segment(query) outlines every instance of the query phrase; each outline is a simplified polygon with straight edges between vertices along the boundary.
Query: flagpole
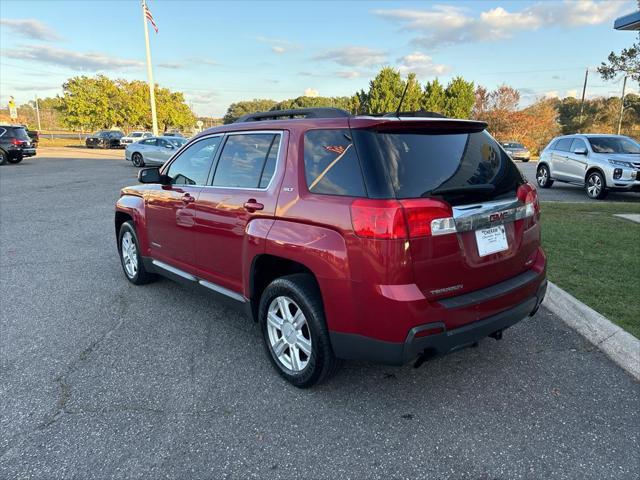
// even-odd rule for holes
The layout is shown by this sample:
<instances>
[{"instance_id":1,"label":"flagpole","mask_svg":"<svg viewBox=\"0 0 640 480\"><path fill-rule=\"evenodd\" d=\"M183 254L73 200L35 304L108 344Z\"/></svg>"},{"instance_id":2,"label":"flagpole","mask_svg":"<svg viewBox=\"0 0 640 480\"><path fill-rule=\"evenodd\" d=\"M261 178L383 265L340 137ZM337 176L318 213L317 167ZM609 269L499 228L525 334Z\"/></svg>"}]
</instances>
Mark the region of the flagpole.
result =
<instances>
[{"instance_id":1,"label":"flagpole","mask_svg":"<svg viewBox=\"0 0 640 480\"><path fill-rule=\"evenodd\" d=\"M145 0L142 0L142 9L144 29L146 49L147 68L149 88L152 119L152 129L154 137L158 135L158 128L156 110L154 81L151 60L150 44L149 40L148 23L146 15L146 4Z\"/></svg>"}]
</instances>

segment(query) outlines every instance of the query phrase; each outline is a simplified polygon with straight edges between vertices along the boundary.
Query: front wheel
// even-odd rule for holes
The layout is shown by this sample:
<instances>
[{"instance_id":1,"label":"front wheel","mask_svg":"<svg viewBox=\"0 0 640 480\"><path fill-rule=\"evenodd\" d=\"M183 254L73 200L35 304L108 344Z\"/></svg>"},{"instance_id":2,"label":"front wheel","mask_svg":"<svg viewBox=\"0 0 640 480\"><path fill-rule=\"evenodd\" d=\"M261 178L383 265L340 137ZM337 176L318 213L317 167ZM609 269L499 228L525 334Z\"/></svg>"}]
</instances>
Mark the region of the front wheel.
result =
<instances>
[{"instance_id":1,"label":"front wheel","mask_svg":"<svg viewBox=\"0 0 640 480\"><path fill-rule=\"evenodd\" d=\"M132 162L135 167L144 167L145 164L142 155L137 152L132 155Z\"/></svg>"},{"instance_id":2,"label":"front wheel","mask_svg":"<svg viewBox=\"0 0 640 480\"><path fill-rule=\"evenodd\" d=\"M538 167L536 175L536 180L538 185L542 188L550 188L553 184L554 181L550 178L550 172L547 166L543 164Z\"/></svg>"},{"instance_id":3,"label":"front wheel","mask_svg":"<svg viewBox=\"0 0 640 480\"><path fill-rule=\"evenodd\" d=\"M272 363L280 375L295 386L301 388L308 388L328 378L337 368L340 362L336 359L331 347L328 331L326 326L321 298L317 285L312 276L305 274L296 274L279 278L270 283L262 294L259 310L259 319L265 348Z\"/></svg>"},{"instance_id":4,"label":"front wheel","mask_svg":"<svg viewBox=\"0 0 640 480\"><path fill-rule=\"evenodd\" d=\"M606 197L607 193L605 180L601 173L596 171L589 174L585 183L585 190L588 197L594 199L602 199Z\"/></svg>"},{"instance_id":5,"label":"front wheel","mask_svg":"<svg viewBox=\"0 0 640 480\"><path fill-rule=\"evenodd\" d=\"M123 270L128 280L135 285L139 285L152 282L156 279L156 275L146 271L140 255L140 251L136 233L132 222L128 221L123 223L120 229L118 239L118 249Z\"/></svg>"}]
</instances>

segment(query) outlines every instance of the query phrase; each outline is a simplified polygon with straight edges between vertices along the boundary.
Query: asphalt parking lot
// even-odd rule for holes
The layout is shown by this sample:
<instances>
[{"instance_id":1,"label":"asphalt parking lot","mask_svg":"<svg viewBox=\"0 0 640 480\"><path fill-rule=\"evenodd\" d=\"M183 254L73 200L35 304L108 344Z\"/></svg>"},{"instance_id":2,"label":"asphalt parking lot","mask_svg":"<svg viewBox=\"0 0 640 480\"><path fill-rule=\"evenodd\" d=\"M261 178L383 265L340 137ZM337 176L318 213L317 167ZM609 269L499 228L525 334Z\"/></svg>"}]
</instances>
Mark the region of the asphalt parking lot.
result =
<instances>
[{"instance_id":1,"label":"asphalt parking lot","mask_svg":"<svg viewBox=\"0 0 640 480\"><path fill-rule=\"evenodd\" d=\"M350 362L328 384L302 392L278 378L264 354L256 325L201 293L166 280L138 288L125 281L116 252L113 225L113 205L121 187L135 182L136 170L123 160L37 158L0 169L0 363L0 478L280 478L587 479L633 479L640 474L640 384L545 309L506 332L503 341L486 340L476 347L424 364L420 369L384 367Z\"/></svg>"},{"instance_id":2,"label":"asphalt parking lot","mask_svg":"<svg viewBox=\"0 0 640 480\"><path fill-rule=\"evenodd\" d=\"M546 189L538 188L539 197L541 201L589 202L597 201L587 197L583 187L559 182L555 182L551 188ZM610 201L640 202L640 193L636 192L626 193L614 192L610 192L605 200ZM528 180L537 185L535 178L536 176L537 162L517 162L518 167Z\"/></svg>"}]
</instances>

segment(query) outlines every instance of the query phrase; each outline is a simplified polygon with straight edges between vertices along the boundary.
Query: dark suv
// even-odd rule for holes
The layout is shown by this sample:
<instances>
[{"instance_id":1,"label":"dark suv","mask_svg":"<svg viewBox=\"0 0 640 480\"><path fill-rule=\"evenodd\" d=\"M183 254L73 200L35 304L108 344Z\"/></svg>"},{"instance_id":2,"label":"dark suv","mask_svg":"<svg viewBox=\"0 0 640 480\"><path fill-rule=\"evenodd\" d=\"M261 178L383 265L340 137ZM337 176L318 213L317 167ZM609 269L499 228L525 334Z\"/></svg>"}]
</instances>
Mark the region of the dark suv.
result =
<instances>
[{"instance_id":1,"label":"dark suv","mask_svg":"<svg viewBox=\"0 0 640 480\"><path fill-rule=\"evenodd\" d=\"M192 139L161 167L139 171L141 185L124 188L116 205L115 227L122 266L127 279L134 284L148 283L158 274L201 287L241 307L260 324L267 354L279 373L296 386L308 387L327 377L342 359L361 359L392 365L423 361L474 344L487 335L499 339L505 329L537 311L546 291L545 256L540 246L539 205L535 188L526 182L511 159L485 130L486 123L442 118L352 116L337 109L308 109L259 113L243 117L238 122L205 131Z\"/></svg>"},{"instance_id":2,"label":"dark suv","mask_svg":"<svg viewBox=\"0 0 640 480\"><path fill-rule=\"evenodd\" d=\"M7 125L0 125L0 166L9 163L20 163L25 157L36 156L36 150L31 143L31 140L23 126Z\"/></svg>"},{"instance_id":3,"label":"dark suv","mask_svg":"<svg viewBox=\"0 0 640 480\"><path fill-rule=\"evenodd\" d=\"M108 149L121 147L120 140L124 135L121 131L102 130L104 131L99 131L87 137L85 141L86 148L103 148Z\"/></svg>"}]
</instances>

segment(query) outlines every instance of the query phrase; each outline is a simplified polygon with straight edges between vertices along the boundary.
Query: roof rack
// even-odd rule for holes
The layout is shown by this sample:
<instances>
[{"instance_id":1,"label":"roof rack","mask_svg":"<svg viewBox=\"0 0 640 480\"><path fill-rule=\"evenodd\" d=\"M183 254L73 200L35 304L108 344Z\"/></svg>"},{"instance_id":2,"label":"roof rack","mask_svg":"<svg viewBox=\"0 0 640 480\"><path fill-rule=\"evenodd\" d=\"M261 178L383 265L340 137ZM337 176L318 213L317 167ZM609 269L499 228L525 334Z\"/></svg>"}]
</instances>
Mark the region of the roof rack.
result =
<instances>
[{"instance_id":1,"label":"roof rack","mask_svg":"<svg viewBox=\"0 0 640 480\"><path fill-rule=\"evenodd\" d=\"M440 113L436 112L421 110L416 111L398 112L399 113L393 112L385 113L380 116L384 117L414 117L437 118L447 118L446 116Z\"/></svg>"},{"instance_id":2,"label":"roof rack","mask_svg":"<svg viewBox=\"0 0 640 480\"><path fill-rule=\"evenodd\" d=\"M336 108L305 108L303 109L275 110L271 111L260 112L244 115L234 122L235 123L270 120L285 119L292 119L297 117L310 118L336 118L349 117L350 113L344 110Z\"/></svg>"}]
</instances>

